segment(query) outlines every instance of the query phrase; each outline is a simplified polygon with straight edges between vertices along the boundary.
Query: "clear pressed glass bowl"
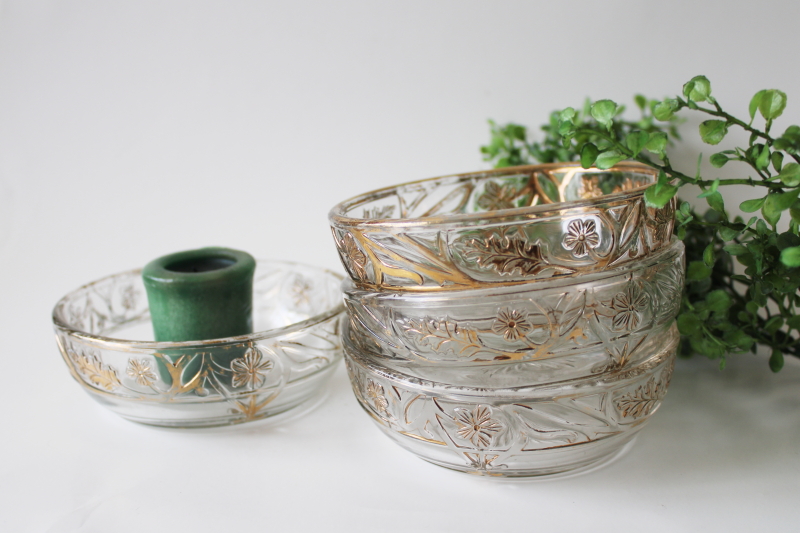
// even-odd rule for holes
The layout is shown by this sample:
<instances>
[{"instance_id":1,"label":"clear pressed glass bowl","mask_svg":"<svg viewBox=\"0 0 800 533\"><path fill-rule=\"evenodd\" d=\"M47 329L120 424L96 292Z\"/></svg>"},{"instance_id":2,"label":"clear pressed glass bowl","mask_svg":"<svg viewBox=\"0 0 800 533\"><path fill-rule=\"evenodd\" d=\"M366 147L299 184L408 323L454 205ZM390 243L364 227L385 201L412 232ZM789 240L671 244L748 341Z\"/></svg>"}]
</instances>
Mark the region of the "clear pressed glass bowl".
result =
<instances>
[{"instance_id":1,"label":"clear pressed glass bowl","mask_svg":"<svg viewBox=\"0 0 800 533\"><path fill-rule=\"evenodd\" d=\"M391 369L345 345L345 357L352 386L358 402L383 432L401 446L425 460L447 468L478 475L517 477L546 475L582 469L601 462L620 451L637 433L661 404L671 378L679 336L676 328L669 328L647 357L635 364L596 376L589 375L574 379L530 386L496 388L459 386L419 378Z\"/></svg>"},{"instance_id":2,"label":"clear pressed glass bowl","mask_svg":"<svg viewBox=\"0 0 800 533\"><path fill-rule=\"evenodd\" d=\"M677 313L684 284L684 244L675 238L672 244L640 260L632 261L614 269L580 276L537 281L520 285L498 286L469 290L426 293L376 292L357 288L350 279L343 282L349 322L344 334L359 350L398 370L436 379L450 367L459 367L459 379L471 378L475 383L488 383L496 376L512 374L514 369L500 367L521 362L535 363L524 368L538 367L538 379L546 380L553 376L566 377L618 368L644 358L653 338L671 325Z\"/></svg>"},{"instance_id":3,"label":"clear pressed glass bowl","mask_svg":"<svg viewBox=\"0 0 800 533\"><path fill-rule=\"evenodd\" d=\"M254 333L230 338L183 342L154 342L146 295L139 269L111 276L81 287L60 300L52 313L59 350L73 377L96 400L124 418L145 424L174 427L205 427L240 423L272 416L294 408L312 397L328 379L342 355L340 328L344 312L340 290L341 276L323 269L282 261L259 261L255 272L253 306Z\"/></svg>"},{"instance_id":4,"label":"clear pressed glass bowl","mask_svg":"<svg viewBox=\"0 0 800 533\"><path fill-rule=\"evenodd\" d=\"M340 257L349 275L359 287L370 290L439 291L446 289L468 289L489 285L521 283L558 276L574 276L615 267L669 245L673 226L674 200L662 209L646 208L643 191L656 180L655 170L637 163L622 163L608 170L584 169L578 164L567 163L515 167L422 180L370 192L338 204L328 215Z\"/></svg>"}]
</instances>

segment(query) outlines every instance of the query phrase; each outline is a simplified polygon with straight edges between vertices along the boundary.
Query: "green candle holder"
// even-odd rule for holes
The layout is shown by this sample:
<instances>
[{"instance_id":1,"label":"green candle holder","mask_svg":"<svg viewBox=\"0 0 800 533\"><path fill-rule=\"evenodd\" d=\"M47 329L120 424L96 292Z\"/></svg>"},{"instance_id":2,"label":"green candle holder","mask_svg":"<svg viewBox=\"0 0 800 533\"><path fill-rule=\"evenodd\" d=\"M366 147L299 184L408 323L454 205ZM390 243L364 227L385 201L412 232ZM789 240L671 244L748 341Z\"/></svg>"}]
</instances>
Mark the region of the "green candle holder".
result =
<instances>
[{"instance_id":1,"label":"green candle holder","mask_svg":"<svg viewBox=\"0 0 800 533\"><path fill-rule=\"evenodd\" d=\"M155 338L159 342L178 342L217 339L252 333L253 279L256 263L253 257L246 252L220 247L210 247L170 254L152 261L143 268L142 277L147 293ZM242 349L231 346L219 347L214 357L223 364L242 356ZM202 363L201 356L195 356L183 367L183 375L194 375ZM173 380L174 369L169 368L166 361L161 361L158 365L159 374L167 383ZM163 354L173 363L185 354L177 352Z\"/></svg>"}]
</instances>

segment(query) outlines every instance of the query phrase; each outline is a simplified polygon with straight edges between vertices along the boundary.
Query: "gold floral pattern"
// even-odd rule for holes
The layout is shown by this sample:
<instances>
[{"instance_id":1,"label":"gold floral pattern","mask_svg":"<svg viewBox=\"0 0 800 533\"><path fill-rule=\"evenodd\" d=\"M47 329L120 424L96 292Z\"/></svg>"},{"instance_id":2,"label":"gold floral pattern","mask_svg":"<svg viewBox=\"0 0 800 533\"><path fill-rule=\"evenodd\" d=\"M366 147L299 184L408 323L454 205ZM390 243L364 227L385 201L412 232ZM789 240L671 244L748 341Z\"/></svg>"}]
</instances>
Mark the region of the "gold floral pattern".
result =
<instances>
[{"instance_id":1,"label":"gold floral pattern","mask_svg":"<svg viewBox=\"0 0 800 533\"><path fill-rule=\"evenodd\" d=\"M569 223L567 232L563 239L563 245L565 249L572 250L575 257L582 257L588 255L588 250L596 248L599 244L600 240L596 227L595 220L574 220Z\"/></svg>"},{"instance_id":2,"label":"gold floral pattern","mask_svg":"<svg viewBox=\"0 0 800 533\"><path fill-rule=\"evenodd\" d=\"M525 337L532 329L532 326L528 318L527 312L504 308L498 312L497 316L492 325L492 330L497 334L503 336L506 341L515 341Z\"/></svg>"},{"instance_id":3,"label":"gold floral pattern","mask_svg":"<svg viewBox=\"0 0 800 533\"><path fill-rule=\"evenodd\" d=\"M489 407L478 405L471 411L465 410L459 410L454 420L459 427L457 431L458 435L464 439L470 441L474 446L482 448L489 446L495 434L502 430L503 426L491 417L491 411Z\"/></svg>"},{"instance_id":4,"label":"gold floral pattern","mask_svg":"<svg viewBox=\"0 0 800 533\"><path fill-rule=\"evenodd\" d=\"M637 285L631 284L623 291L615 295L611 303L611 308L614 313L612 321L613 327L618 330L632 330L636 329L641 321L648 302L648 296Z\"/></svg>"},{"instance_id":5,"label":"gold floral pattern","mask_svg":"<svg viewBox=\"0 0 800 533\"><path fill-rule=\"evenodd\" d=\"M514 199L518 196L519 192L513 185L509 184L500 185L495 182L491 181L486 184L484 192L478 198L477 203L479 207L488 211L515 208Z\"/></svg>"},{"instance_id":6,"label":"gold floral pattern","mask_svg":"<svg viewBox=\"0 0 800 533\"><path fill-rule=\"evenodd\" d=\"M366 389L366 396L371 401L375 408L375 409L386 414L388 406L388 401L385 397L383 386L369 379Z\"/></svg>"},{"instance_id":7,"label":"gold floral pattern","mask_svg":"<svg viewBox=\"0 0 800 533\"><path fill-rule=\"evenodd\" d=\"M246 386L251 389L255 389L261 387L267 379L265 373L273 368L273 362L268 360L262 361L262 354L256 347L250 346L243 357L235 359L231 362L231 369L233 372L232 387L236 388Z\"/></svg>"},{"instance_id":8,"label":"gold floral pattern","mask_svg":"<svg viewBox=\"0 0 800 533\"><path fill-rule=\"evenodd\" d=\"M151 386L157 378L156 374L153 371L150 361L143 359L129 359L126 370L126 374L135 380L140 386Z\"/></svg>"}]
</instances>

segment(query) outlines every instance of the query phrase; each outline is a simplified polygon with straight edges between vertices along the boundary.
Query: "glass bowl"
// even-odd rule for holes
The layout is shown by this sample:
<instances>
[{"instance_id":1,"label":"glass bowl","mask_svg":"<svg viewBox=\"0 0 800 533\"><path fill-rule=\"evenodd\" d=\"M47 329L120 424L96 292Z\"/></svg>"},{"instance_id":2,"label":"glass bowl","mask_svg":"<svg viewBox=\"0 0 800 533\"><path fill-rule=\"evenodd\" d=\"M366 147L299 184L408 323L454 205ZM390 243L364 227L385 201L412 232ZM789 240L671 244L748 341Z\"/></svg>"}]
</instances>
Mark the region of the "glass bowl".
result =
<instances>
[{"instance_id":1,"label":"glass bowl","mask_svg":"<svg viewBox=\"0 0 800 533\"><path fill-rule=\"evenodd\" d=\"M683 243L675 238L670 245L640 260L632 261L614 269L576 277L558 278L508 286L492 286L480 289L426 293L376 292L357 288L350 279L343 282L349 325L345 333L353 345L394 368L415 373L432 372L428 367L467 366L498 366L512 363L568 357L573 361L573 373L621 367L643 356L639 345L647 345L650 338L671 325L677 313L684 284L685 258ZM543 373L548 364L541 363Z\"/></svg>"},{"instance_id":2,"label":"glass bowl","mask_svg":"<svg viewBox=\"0 0 800 533\"><path fill-rule=\"evenodd\" d=\"M345 345L345 358L350 379L357 401L383 432L401 446L425 460L450 469L479 475L517 477L547 475L582 469L603 461L621 450L637 433L661 404L671 378L679 335L672 327L646 359L617 371L558 382L519 387L492 388L459 386L419 378L393 370Z\"/></svg>"},{"instance_id":3,"label":"glass bowl","mask_svg":"<svg viewBox=\"0 0 800 533\"><path fill-rule=\"evenodd\" d=\"M340 292L341 276L323 269L283 261L258 261L255 274L253 305L254 334L202 341L174 342L155 342L140 269L111 276L86 285L68 294L58 302L53 311L53 320L58 346L72 376L97 401L126 419L150 425L174 427L206 427L240 423L272 416L296 407L313 396L325 383L342 357L340 327L344 312Z\"/></svg>"},{"instance_id":4,"label":"glass bowl","mask_svg":"<svg viewBox=\"0 0 800 533\"><path fill-rule=\"evenodd\" d=\"M608 170L584 169L578 164L561 163L507 168L442 177L408 183L371 192L340 203L328 214L333 235L343 265L358 287L371 290L422 291L474 288L489 285L520 283L557 276L573 276L607 269L647 255L669 244L673 226L675 199L662 209L646 208L643 191L658 178L654 170L638 163L622 163Z\"/></svg>"}]
</instances>

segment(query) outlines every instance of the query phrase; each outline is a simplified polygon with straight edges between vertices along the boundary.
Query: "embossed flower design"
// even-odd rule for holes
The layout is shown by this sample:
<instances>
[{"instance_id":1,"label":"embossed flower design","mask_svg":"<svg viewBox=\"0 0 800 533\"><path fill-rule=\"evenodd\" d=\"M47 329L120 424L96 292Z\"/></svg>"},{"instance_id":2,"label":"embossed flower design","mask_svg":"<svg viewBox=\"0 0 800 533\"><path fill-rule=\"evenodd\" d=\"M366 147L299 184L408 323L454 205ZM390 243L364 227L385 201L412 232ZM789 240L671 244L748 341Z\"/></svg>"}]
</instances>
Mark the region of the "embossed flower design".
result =
<instances>
[{"instance_id":1,"label":"embossed flower design","mask_svg":"<svg viewBox=\"0 0 800 533\"><path fill-rule=\"evenodd\" d=\"M350 233L346 233L342 239L341 244L343 256L354 274L360 279L365 279L366 275L366 269L367 257L361 250L356 243L355 239Z\"/></svg>"},{"instance_id":2,"label":"embossed flower design","mask_svg":"<svg viewBox=\"0 0 800 533\"><path fill-rule=\"evenodd\" d=\"M483 448L488 446L491 443L493 436L501 430L503 426L491 417L491 409L485 406L478 405L472 411L464 410L458 411L454 420L459 427L457 431L458 435L466 440L469 440L474 446Z\"/></svg>"},{"instance_id":3,"label":"embossed flower design","mask_svg":"<svg viewBox=\"0 0 800 533\"><path fill-rule=\"evenodd\" d=\"M614 312L612 322L614 329L634 330L639 324L646 307L648 299L647 295L636 285L630 285L628 288L614 296L611 305Z\"/></svg>"},{"instance_id":4,"label":"embossed flower design","mask_svg":"<svg viewBox=\"0 0 800 533\"><path fill-rule=\"evenodd\" d=\"M569 223L567 233L563 239L563 245L565 249L573 251L573 255L577 257L582 257L588 254L588 250L596 248L599 244L600 240L596 228L596 224L594 220L575 220Z\"/></svg>"},{"instance_id":5,"label":"embossed flower design","mask_svg":"<svg viewBox=\"0 0 800 533\"><path fill-rule=\"evenodd\" d=\"M477 201L478 206L489 211L504 209L510 209L515 207L514 200L518 194L517 189L510 184L500 185L494 182L488 182L484 191L479 197Z\"/></svg>"},{"instance_id":6,"label":"embossed flower design","mask_svg":"<svg viewBox=\"0 0 800 533\"><path fill-rule=\"evenodd\" d=\"M368 398L379 412L386 412L388 407L388 402L384 394L384 388L379 384L369 379L366 389L366 394Z\"/></svg>"},{"instance_id":7,"label":"embossed flower design","mask_svg":"<svg viewBox=\"0 0 800 533\"><path fill-rule=\"evenodd\" d=\"M135 380L140 386L151 386L157 378L156 374L154 373L150 362L145 359L129 359L126 370L126 374Z\"/></svg>"},{"instance_id":8,"label":"embossed flower design","mask_svg":"<svg viewBox=\"0 0 800 533\"><path fill-rule=\"evenodd\" d=\"M265 373L269 371L273 368L273 363L268 360L262 361L262 353L257 349L252 347L247 350L244 356L233 360L231 364L231 369L233 372L232 384L235 389L242 386L246 386L251 389L255 389L263 385L266 379Z\"/></svg>"},{"instance_id":9,"label":"embossed flower design","mask_svg":"<svg viewBox=\"0 0 800 533\"><path fill-rule=\"evenodd\" d=\"M515 341L526 336L533 328L528 318L527 312L504 308L498 312L497 316L492 325L492 331L499 335L502 335L506 341Z\"/></svg>"}]
</instances>

